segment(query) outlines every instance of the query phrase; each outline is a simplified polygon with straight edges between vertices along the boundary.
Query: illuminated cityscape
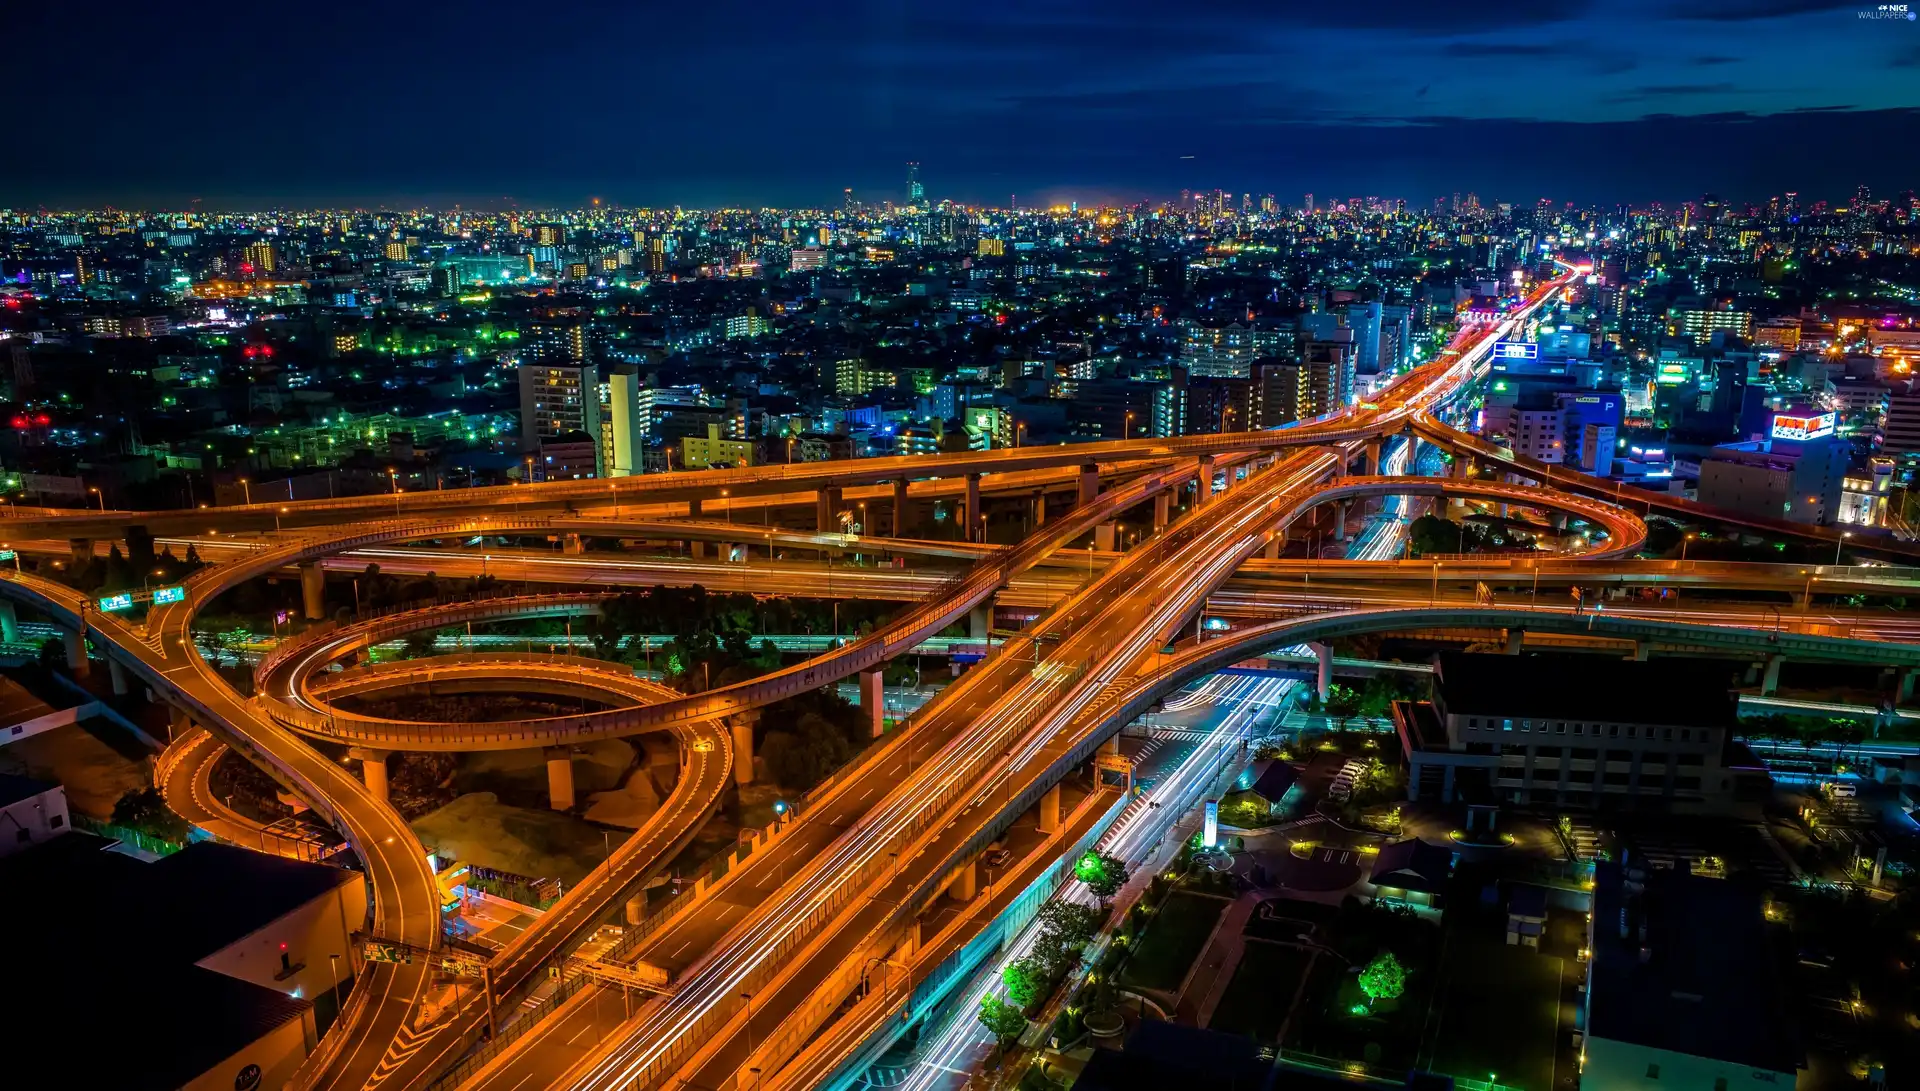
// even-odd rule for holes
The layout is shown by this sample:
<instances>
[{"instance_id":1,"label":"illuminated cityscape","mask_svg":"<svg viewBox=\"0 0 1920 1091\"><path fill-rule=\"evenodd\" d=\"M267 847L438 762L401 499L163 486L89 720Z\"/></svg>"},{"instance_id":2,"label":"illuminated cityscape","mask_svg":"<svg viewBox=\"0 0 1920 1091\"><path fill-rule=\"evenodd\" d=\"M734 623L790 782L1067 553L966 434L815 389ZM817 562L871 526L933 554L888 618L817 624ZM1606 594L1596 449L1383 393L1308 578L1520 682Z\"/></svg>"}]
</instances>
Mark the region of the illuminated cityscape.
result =
<instances>
[{"instance_id":1,"label":"illuminated cityscape","mask_svg":"<svg viewBox=\"0 0 1920 1091\"><path fill-rule=\"evenodd\" d=\"M408 12L365 13L389 37L354 43L265 12L255 28L190 33L129 8L125 40L178 42L80 81L50 53L23 58L20 87L67 86L27 111L0 197L0 883L16 958L10 1081L137 1089L902 1091L1376 1088L1518 1091L1920 1087L1920 612L1920 116L1890 76L1920 64L1904 5L1759 4L1603 16L1590 10L1165 13L1129 5L826 16L755 10L540 14L550 27L480 4L525 31L533 80L396 45L458 52L464 30ZM65 11L36 10L23 41L98 35ZM1823 48L1861 57L1854 71L1807 71ZM1274 76L1310 48L1328 73Z\"/></svg>"}]
</instances>

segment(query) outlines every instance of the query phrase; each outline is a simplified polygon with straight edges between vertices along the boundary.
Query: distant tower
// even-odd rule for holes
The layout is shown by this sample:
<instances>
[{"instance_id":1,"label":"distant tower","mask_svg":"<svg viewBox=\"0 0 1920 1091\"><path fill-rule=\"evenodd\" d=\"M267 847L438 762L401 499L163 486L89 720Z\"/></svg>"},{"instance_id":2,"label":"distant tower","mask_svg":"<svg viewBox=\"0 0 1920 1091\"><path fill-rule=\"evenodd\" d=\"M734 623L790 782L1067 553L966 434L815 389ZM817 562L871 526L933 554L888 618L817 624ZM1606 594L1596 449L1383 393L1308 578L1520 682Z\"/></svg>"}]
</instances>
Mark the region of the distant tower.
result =
<instances>
[{"instance_id":1,"label":"distant tower","mask_svg":"<svg viewBox=\"0 0 1920 1091\"><path fill-rule=\"evenodd\" d=\"M853 214L857 212L858 206L851 187L846 187L843 191L843 210L848 214Z\"/></svg>"},{"instance_id":2,"label":"distant tower","mask_svg":"<svg viewBox=\"0 0 1920 1091\"><path fill-rule=\"evenodd\" d=\"M919 177L919 163L910 161L907 165L907 198L906 202L909 207L923 208L927 205L924 186Z\"/></svg>"},{"instance_id":3,"label":"distant tower","mask_svg":"<svg viewBox=\"0 0 1920 1091\"><path fill-rule=\"evenodd\" d=\"M1305 212L1310 214L1315 211L1315 199L1313 193L1306 193L1304 196L1303 208Z\"/></svg>"}]
</instances>

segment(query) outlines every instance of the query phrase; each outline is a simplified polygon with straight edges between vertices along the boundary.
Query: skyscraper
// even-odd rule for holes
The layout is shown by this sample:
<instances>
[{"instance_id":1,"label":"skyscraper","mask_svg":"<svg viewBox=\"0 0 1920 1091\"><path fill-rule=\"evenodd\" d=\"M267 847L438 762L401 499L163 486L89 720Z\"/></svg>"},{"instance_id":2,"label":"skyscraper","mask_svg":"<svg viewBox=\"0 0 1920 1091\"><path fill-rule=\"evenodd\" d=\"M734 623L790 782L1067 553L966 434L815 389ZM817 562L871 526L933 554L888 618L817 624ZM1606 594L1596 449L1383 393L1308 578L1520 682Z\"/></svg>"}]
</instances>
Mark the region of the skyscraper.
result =
<instances>
[{"instance_id":1,"label":"skyscraper","mask_svg":"<svg viewBox=\"0 0 1920 1091\"><path fill-rule=\"evenodd\" d=\"M919 163L910 161L907 165L907 197L906 202L909 207L920 208L926 207L927 203L924 186L919 178Z\"/></svg>"},{"instance_id":2,"label":"skyscraper","mask_svg":"<svg viewBox=\"0 0 1920 1091\"><path fill-rule=\"evenodd\" d=\"M597 371L591 364L575 365L541 362L521 365L518 369L522 448L526 450L538 450L543 440L583 432L597 445L600 433Z\"/></svg>"}]
</instances>

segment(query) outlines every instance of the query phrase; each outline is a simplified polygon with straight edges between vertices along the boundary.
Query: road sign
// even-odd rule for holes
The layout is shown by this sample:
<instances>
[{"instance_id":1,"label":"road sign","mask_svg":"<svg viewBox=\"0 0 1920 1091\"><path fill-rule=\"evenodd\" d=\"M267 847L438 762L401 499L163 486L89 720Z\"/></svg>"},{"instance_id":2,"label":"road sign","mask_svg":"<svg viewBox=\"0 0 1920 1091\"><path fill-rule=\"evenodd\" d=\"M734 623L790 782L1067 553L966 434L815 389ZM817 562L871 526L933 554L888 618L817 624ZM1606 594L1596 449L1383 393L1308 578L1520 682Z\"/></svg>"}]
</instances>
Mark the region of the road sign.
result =
<instances>
[{"instance_id":1,"label":"road sign","mask_svg":"<svg viewBox=\"0 0 1920 1091\"><path fill-rule=\"evenodd\" d=\"M363 948L363 958L369 962L398 963L410 964L412 960L412 952L405 945L372 941L367 941Z\"/></svg>"},{"instance_id":2,"label":"road sign","mask_svg":"<svg viewBox=\"0 0 1920 1091\"><path fill-rule=\"evenodd\" d=\"M152 602L157 605L161 605L182 602L185 598L185 590L183 586L171 586L154 589L152 596Z\"/></svg>"},{"instance_id":3,"label":"road sign","mask_svg":"<svg viewBox=\"0 0 1920 1091\"><path fill-rule=\"evenodd\" d=\"M132 593L125 592L102 597L98 601L98 609L102 612L115 612L131 609L135 601Z\"/></svg>"},{"instance_id":4,"label":"road sign","mask_svg":"<svg viewBox=\"0 0 1920 1091\"><path fill-rule=\"evenodd\" d=\"M464 977L479 978L484 976L484 965L477 959L456 955L445 955L440 958L439 967L443 972Z\"/></svg>"},{"instance_id":5,"label":"road sign","mask_svg":"<svg viewBox=\"0 0 1920 1091\"><path fill-rule=\"evenodd\" d=\"M0 550L0 561L12 561L17 560L17 551L12 549Z\"/></svg>"}]
</instances>

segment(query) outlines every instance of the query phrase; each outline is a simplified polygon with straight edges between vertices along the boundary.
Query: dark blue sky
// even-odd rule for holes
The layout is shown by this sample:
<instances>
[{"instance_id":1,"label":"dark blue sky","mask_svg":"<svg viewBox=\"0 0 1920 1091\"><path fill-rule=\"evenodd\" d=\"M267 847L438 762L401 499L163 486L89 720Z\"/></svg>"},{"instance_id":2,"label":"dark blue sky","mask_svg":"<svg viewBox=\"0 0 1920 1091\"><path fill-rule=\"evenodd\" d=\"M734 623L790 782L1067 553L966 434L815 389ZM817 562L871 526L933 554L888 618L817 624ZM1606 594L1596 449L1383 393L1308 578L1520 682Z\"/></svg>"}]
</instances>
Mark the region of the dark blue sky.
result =
<instances>
[{"instance_id":1,"label":"dark blue sky","mask_svg":"<svg viewBox=\"0 0 1920 1091\"><path fill-rule=\"evenodd\" d=\"M1260 0L969 0L959 3L570 2L260 4L207 0L182 5L105 0L17 5L9 14L7 155L0 162L0 205L177 205L198 196L210 207L373 203L578 204L593 196L628 204L836 204L845 185L867 200L900 199L904 160L921 160L930 195L993 203L1166 197L1184 188L1338 196L1370 193L1419 201L1460 189L1490 200L1679 201L1710 189L1741 200L1795 188L1812 198L1844 198L1861 181L1883 194L1920 186L1920 22L1861 20L1866 0L1524 0L1519 4L1425 0L1296 4Z\"/></svg>"}]
</instances>

